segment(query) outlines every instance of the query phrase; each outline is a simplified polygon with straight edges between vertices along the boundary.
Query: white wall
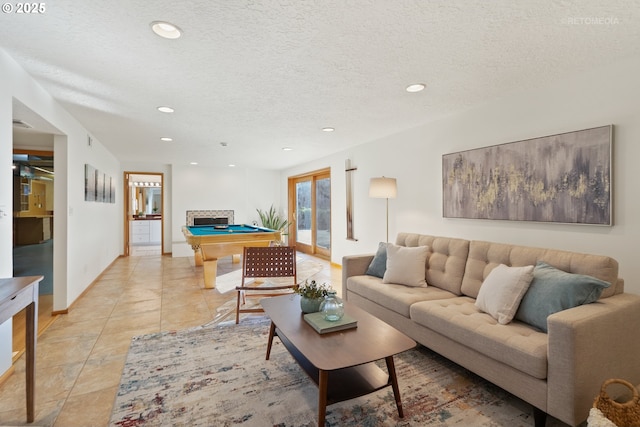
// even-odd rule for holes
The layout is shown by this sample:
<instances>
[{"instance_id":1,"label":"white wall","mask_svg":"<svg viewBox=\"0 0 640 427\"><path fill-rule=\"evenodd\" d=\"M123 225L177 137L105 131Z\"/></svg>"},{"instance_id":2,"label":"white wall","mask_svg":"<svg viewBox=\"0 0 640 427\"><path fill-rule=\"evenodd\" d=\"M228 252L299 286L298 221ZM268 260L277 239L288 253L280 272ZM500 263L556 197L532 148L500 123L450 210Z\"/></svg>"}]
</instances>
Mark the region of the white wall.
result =
<instances>
[{"instance_id":1,"label":"white wall","mask_svg":"<svg viewBox=\"0 0 640 427\"><path fill-rule=\"evenodd\" d=\"M122 227L121 211L122 195L117 193L117 204L109 204L84 201L84 164L88 163L111 176L117 178L117 187L121 188L120 169L118 161L95 138L91 148L87 143L87 131L46 92L10 57L0 48L0 151L0 209L12 211L12 171L10 167L12 159L12 101L14 97L61 131L54 138L54 158L56 173L54 184L55 197L54 204L54 310L62 310L67 308L120 253L122 234L112 232ZM13 268L11 213L9 216L0 218L0 274L4 277L11 277ZM11 352L11 334L6 333L8 321L0 327L0 375L10 367L3 363L6 352Z\"/></svg>"},{"instance_id":2,"label":"white wall","mask_svg":"<svg viewBox=\"0 0 640 427\"><path fill-rule=\"evenodd\" d=\"M12 168L12 124L12 98L9 86L3 83L4 79L0 79L0 208L0 247L0 277L11 277L13 272L12 253L12 236L13 230L12 225L13 187ZM0 325L0 376L11 366L12 350L12 318ZM0 50L0 75L5 75L5 70L3 52Z\"/></svg>"},{"instance_id":3,"label":"white wall","mask_svg":"<svg viewBox=\"0 0 640 427\"><path fill-rule=\"evenodd\" d=\"M278 201L282 198L279 186L280 172L265 170L249 170L242 167L213 169L188 165L184 166L174 165L172 169L172 212L173 216L171 232L172 238L172 253L174 257L187 256L193 256L193 250L186 242L181 230L186 221L186 210L226 209L234 211L234 222L238 224L249 223L260 220L255 209L268 209L272 204L278 208Z\"/></svg>"},{"instance_id":4,"label":"white wall","mask_svg":"<svg viewBox=\"0 0 640 427\"><path fill-rule=\"evenodd\" d=\"M67 174L66 188L59 189L59 185L64 186L64 181L59 182L58 172L54 181L56 195L54 217L54 253L56 252L57 236L67 231L67 258L66 262L68 274L66 283L67 293L66 301L60 301L58 289L65 283L56 283L58 278L57 267L54 257L54 310L66 308L77 299L88 286L121 254L123 245L122 217L123 207L123 186L119 163L115 158L98 140L94 139L90 147L87 142L87 131L71 119L72 126L58 126L67 136L66 152L67 166L66 170ZM103 173L115 179L116 203L88 202L84 200L84 168L87 163ZM58 221L60 217L64 217L66 213L66 231ZM59 194L66 195L66 205L57 199ZM54 163L58 161L58 146L55 144Z\"/></svg>"},{"instance_id":5,"label":"white wall","mask_svg":"<svg viewBox=\"0 0 640 427\"><path fill-rule=\"evenodd\" d=\"M374 252L378 242L385 239L385 200L368 198L368 178L385 175L398 178L398 198L390 201L390 240L394 241L396 233L403 231L502 242L610 255L618 260L627 291L640 294L640 264L636 259L640 243L640 200L636 187L638 179L635 174L640 153L640 78L640 57L609 65L557 82L552 86L526 89L490 103L444 119L367 143L326 158L283 171L281 177L281 189L286 187L286 177L328 166L332 168L332 262L340 263L343 255ZM480 220L446 219L442 217L442 154L599 126L614 123L613 189L614 195L614 227ZM354 226L357 242L346 241L345 188L344 162L348 157L358 169L354 174ZM282 193L282 203L286 202L286 193Z\"/></svg>"}]
</instances>

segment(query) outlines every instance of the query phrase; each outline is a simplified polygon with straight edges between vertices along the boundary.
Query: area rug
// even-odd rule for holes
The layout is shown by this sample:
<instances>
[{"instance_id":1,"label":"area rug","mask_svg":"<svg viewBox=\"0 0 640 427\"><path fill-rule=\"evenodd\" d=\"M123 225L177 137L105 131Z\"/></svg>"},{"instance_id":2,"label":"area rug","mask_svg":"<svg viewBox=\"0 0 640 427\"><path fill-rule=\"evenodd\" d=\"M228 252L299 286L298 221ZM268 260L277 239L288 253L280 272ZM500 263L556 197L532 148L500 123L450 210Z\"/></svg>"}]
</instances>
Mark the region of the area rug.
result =
<instances>
[{"instance_id":1,"label":"area rug","mask_svg":"<svg viewBox=\"0 0 640 427\"><path fill-rule=\"evenodd\" d=\"M224 294L229 292L235 290L236 286L240 285L242 277L242 271L240 269L216 277L216 288L219 293ZM304 281L322 270L322 264L311 260L302 260L297 262L296 266L297 274L297 278L299 282ZM268 279L272 282L277 283L277 279Z\"/></svg>"},{"instance_id":2,"label":"area rug","mask_svg":"<svg viewBox=\"0 0 640 427\"><path fill-rule=\"evenodd\" d=\"M132 340L110 420L110 427L157 426L306 426L317 426L317 388L292 358L276 337L270 360L264 360L268 333L268 319L254 317L238 325L228 322L212 327L200 327L182 331L158 333L136 337ZM532 410L528 405L449 361L422 347L395 356L397 373L405 414L403 419L398 417L392 391L389 387L369 395L332 405L327 408L326 426L533 426ZM563 425L551 418L546 426Z\"/></svg>"}]
</instances>

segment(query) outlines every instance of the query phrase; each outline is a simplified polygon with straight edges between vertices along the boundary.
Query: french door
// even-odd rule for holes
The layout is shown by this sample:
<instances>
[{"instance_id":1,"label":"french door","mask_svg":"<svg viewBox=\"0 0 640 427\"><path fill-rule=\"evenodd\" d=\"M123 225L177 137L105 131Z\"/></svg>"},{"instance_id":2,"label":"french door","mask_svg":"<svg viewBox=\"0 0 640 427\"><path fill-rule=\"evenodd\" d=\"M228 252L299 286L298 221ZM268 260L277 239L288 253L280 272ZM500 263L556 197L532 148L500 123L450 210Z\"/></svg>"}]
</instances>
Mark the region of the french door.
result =
<instances>
[{"instance_id":1,"label":"french door","mask_svg":"<svg viewBox=\"0 0 640 427\"><path fill-rule=\"evenodd\" d=\"M289 240L294 242L298 250L302 252L330 259L331 241L331 181L329 168L310 173L289 178L289 206L292 207L289 217L291 223Z\"/></svg>"}]
</instances>

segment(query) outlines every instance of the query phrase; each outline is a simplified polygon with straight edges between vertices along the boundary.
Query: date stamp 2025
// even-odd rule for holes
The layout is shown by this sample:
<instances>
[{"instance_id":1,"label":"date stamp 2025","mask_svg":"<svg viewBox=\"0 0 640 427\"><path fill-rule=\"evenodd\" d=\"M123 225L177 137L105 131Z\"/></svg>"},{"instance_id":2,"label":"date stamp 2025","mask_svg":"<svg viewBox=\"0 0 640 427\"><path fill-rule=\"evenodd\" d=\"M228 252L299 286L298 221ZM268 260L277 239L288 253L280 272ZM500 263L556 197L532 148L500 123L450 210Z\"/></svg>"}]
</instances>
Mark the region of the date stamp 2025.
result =
<instances>
[{"instance_id":1,"label":"date stamp 2025","mask_svg":"<svg viewBox=\"0 0 640 427\"><path fill-rule=\"evenodd\" d=\"M13 3L7 2L2 4L1 8L3 13L8 14L44 14L46 11L46 3L42 2L38 3L32 2L34 3Z\"/></svg>"}]
</instances>

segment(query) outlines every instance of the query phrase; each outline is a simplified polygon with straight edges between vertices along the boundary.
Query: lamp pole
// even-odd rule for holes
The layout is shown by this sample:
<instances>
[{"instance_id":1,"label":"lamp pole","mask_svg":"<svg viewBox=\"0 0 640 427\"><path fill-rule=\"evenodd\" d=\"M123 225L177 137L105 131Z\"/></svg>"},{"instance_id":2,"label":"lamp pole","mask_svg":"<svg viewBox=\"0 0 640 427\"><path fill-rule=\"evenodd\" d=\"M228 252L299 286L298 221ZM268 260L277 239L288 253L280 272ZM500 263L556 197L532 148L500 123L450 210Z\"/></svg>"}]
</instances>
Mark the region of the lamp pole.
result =
<instances>
[{"instance_id":1,"label":"lamp pole","mask_svg":"<svg viewBox=\"0 0 640 427\"><path fill-rule=\"evenodd\" d=\"M397 197L397 186L395 178L388 178L383 176L379 178L370 178L369 197L376 198L382 198L386 199L386 241L389 242L389 198L393 198Z\"/></svg>"},{"instance_id":2,"label":"lamp pole","mask_svg":"<svg viewBox=\"0 0 640 427\"><path fill-rule=\"evenodd\" d=\"M389 198L386 198L386 242L389 242Z\"/></svg>"}]
</instances>

